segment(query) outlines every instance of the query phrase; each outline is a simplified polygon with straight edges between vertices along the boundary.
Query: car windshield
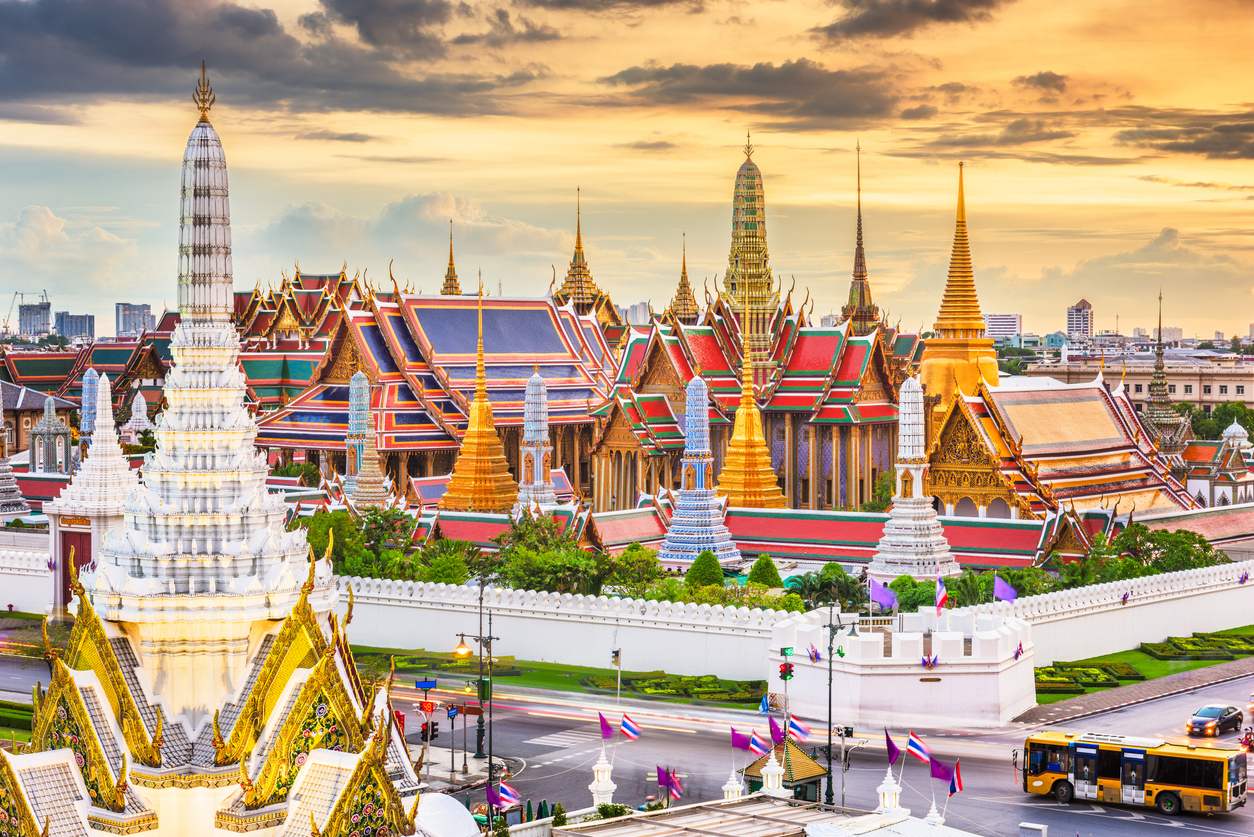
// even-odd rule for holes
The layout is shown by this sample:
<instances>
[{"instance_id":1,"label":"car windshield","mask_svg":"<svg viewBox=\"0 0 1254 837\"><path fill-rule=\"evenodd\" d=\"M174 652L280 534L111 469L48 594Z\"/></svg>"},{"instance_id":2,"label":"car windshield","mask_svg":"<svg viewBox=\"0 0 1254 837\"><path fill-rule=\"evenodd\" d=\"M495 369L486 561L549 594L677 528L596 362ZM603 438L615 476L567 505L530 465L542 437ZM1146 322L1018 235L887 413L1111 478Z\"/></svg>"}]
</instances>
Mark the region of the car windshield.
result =
<instances>
[{"instance_id":1,"label":"car windshield","mask_svg":"<svg viewBox=\"0 0 1254 837\"><path fill-rule=\"evenodd\" d=\"M1196 713L1195 712L1195 717L1213 718L1221 715L1222 711L1222 707L1216 706L1205 706Z\"/></svg>"}]
</instances>

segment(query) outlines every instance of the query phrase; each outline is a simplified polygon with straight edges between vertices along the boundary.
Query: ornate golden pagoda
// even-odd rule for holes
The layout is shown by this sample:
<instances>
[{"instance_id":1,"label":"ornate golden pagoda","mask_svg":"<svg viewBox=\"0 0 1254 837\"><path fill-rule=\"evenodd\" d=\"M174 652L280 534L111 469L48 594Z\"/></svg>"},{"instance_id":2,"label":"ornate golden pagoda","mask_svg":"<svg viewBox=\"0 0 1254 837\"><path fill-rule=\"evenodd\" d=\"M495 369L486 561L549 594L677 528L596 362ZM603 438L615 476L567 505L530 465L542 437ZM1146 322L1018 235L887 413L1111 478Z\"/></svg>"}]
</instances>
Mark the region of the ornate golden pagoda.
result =
<instances>
[{"instance_id":1,"label":"ornate golden pagoda","mask_svg":"<svg viewBox=\"0 0 1254 837\"><path fill-rule=\"evenodd\" d=\"M454 263L452 232L452 221L450 218L450 236L449 259L443 285L440 291L441 295L461 295L461 291Z\"/></svg>"},{"instance_id":2,"label":"ornate golden pagoda","mask_svg":"<svg viewBox=\"0 0 1254 837\"><path fill-rule=\"evenodd\" d=\"M729 442L718 482L717 494L728 496L730 506L750 508L785 508L785 499L779 486L764 435L762 418L754 397L753 366L747 357L742 363L742 396L740 405L735 414L733 434Z\"/></svg>"},{"instance_id":3,"label":"ornate golden pagoda","mask_svg":"<svg viewBox=\"0 0 1254 837\"><path fill-rule=\"evenodd\" d=\"M960 162L956 227L947 281L938 317L934 325L934 336L927 339L921 361L919 377L927 397L940 397L933 407L933 428L937 428L957 393L974 394L981 379L989 385L998 385L999 375L993 341L985 336L985 324L981 313L975 286L966 225L962 167Z\"/></svg>"},{"instance_id":4,"label":"ornate golden pagoda","mask_svg":"<svg viewBox=\"0 0 1254 837\"><path fill-rule=\"evenodd\" d=\"M690 325L695 325L698 319L699 311L686 270L686 236L685 234L683 252L683 263L680 280L674 297L669 307L673 314L679 322Z\"/></svg>"},{"instance_id":5,"label":"ornate golden pagoda","mask_svg":"<svg viewBox=\"0 0 1254 837\"><path fill-rule=\"evenodd\" d=\"M851 334L855 336L867 335L874 330L878 324L880 313L873 301L866 264L863 235L861 207L860 166L860 142L857 148L858 159L857 168L857 227L855 257L852 281L850 285L847 304L842 307L842 319L850 322Z\"/></svg>"},{"instance_id":6,"label":"ornate golden pagoda","mask_svg":"<svg viewBox=\"0 0 1254 837\"><path fill-rule=\"evenodd\" d=\"M592 278L582 245L581 232L581 210L579 194L577 189L577 230L575 248L569 268L562 285L555 295L561 305L568 300L574 303L577 311L581 314L589 313L602 294Z\"/></svg>"},{"instance_id":7,"label":"ornate golden pagoda","mask_svg":"<svg viewBox=\"0 0 1254 837\"><path fill-rule=\"evenodd\" d=\"M480 281L478 304L478 331L476 393L471 405L467 429L446 491L439 503L440 509L497 513L509 513L517 497L518 486L510 475L502 444L495 428L492 407L487 395L483 340L482 299L482 282Z\"/></svg>"},{"instance_id":8,"label":"ornate golden pagoda","mask_svg":"<svg viewBox=\"0 0 1254 837\"><path fill-rule=\"evenodd\" d=\"M758 374L754 377L764 382L769 376L769 325L771 317L778 305L778 296L774 291L766 235L764 187L762 173L752 158L754 150L747 132L743 153L747 156L737 172L733 198L732 238L723 296L739 317L744 346L744 355Z\"/></svg>"}]
</instances>

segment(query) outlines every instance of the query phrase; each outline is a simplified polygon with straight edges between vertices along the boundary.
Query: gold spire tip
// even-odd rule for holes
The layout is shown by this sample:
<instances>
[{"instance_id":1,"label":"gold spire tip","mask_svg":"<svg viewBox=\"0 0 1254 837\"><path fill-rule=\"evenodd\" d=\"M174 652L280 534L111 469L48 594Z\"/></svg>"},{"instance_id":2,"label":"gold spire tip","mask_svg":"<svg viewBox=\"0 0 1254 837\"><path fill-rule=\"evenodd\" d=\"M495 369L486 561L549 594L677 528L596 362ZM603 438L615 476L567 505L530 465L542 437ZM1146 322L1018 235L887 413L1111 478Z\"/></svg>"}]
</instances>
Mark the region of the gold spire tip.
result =
<instances>
[{"instance_id":1,"label":"gold spire tip","mask_svg":"<svg viewBox=\"0 0 1254 837\"><path fill-rule=\"evenodd\" d=\"M216 97L207 78L205 61L202 61L202 76L197 82L193 96L193 101L200 110L201 121L208 121L207 113L216 101Z\"/></svg>"},{"instance_id":2,"label":"gold spire tip","mask_svg":"<svg viewBox=\"0 0 1254 837\"><path fill-rule=\"evenodd\" d=\"M743 149L747 159L751 159L754 148L751 143L750 132L747 128L746 135L746 143Z\"/></svg>"}]
</instances>

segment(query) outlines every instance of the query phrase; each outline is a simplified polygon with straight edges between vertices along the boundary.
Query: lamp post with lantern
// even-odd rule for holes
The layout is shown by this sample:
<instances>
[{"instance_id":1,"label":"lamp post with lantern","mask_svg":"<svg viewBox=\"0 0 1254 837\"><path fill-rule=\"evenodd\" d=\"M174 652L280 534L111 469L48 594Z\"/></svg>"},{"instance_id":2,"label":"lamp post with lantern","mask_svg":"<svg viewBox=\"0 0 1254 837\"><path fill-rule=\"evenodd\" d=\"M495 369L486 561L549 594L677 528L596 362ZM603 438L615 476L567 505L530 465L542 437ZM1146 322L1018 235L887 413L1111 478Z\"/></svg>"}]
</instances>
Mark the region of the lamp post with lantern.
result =
<instances>
[{"instance_id":1,"label":"lamp post with lantern","mask_svg":"<svg viewBox=\"0 0 1254 837\"><path fill-rule=\"evenodd\" d=\"M460 657L467 657L473 651L466 643L467 636L479 644L480 667L481 675L478 682L478 693L481 709L485 699L487 703L487 737L488 781L491 782L495 774L495 765L493 759L492 714L492 692L493 684L492 669L493 665L492 642L501 639L492 635L492 614L490 609L487 613L488 621L488 633L484 635L470 635L463 633L458 634L460 641L454 651ZM484 715L481 711L478 722L476 758L483 757L484 723ZM485 681L482 676L484 658L485 652L487 657L487 677L485 690Z\"/></svg>"}]
</instances>

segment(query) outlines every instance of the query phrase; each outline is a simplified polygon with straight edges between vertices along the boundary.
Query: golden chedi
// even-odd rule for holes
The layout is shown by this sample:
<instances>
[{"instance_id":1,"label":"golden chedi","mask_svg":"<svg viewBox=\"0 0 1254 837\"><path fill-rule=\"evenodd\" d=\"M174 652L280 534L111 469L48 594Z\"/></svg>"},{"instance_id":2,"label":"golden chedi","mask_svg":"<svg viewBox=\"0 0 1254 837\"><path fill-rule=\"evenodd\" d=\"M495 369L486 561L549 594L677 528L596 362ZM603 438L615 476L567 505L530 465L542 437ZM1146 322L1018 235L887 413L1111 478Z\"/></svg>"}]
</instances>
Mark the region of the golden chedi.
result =
<instances>
[{"instance_id":1,"label":"golden chedi","mask_svg":"<svg viewBox=\"0 0 1254 837\"><path fill-rule=\"evenodd\" d=\"M975 286L967 233L961 162L960 165L956 227L948 277L938 317L934 325L934 336L927 339L921 361L919 377L927 396L940 396L933 408L933 427L939 427L939 421L959 392L973 394L981 380L991 385L998 384L998 367L992 339L987 338Z\"/></svg>"},{"instance_id":2,"label":"golden chedi","mask_svg":"<svg viewBox=\"0 0 1254 837\"><path fill-rule=\"evenodd\" d=\"M729 506L751 508L785 508L785 499L779 486L764 435L762 418L754 397L752 364L747 356L742 365L743 374L741 403L735 414L733 434L729 441L718 483L717 494L729 497Z\"/></svg>"},{"instance_id":3,"label":"golden chedi","mask_svg":"<svg viewBox=\"0 0 1254 837\"><path fill-rule=\"evenodd\" d=\"M518 485L510 475L503 447L494 425L493 410L487 396L483 338L482 303L482 284L480 284L478 307L478 329L476 394L471 404L467 427L447 489L438 506L443 510L509 513L517 498Z\"/></svg>"}]
</instances>

